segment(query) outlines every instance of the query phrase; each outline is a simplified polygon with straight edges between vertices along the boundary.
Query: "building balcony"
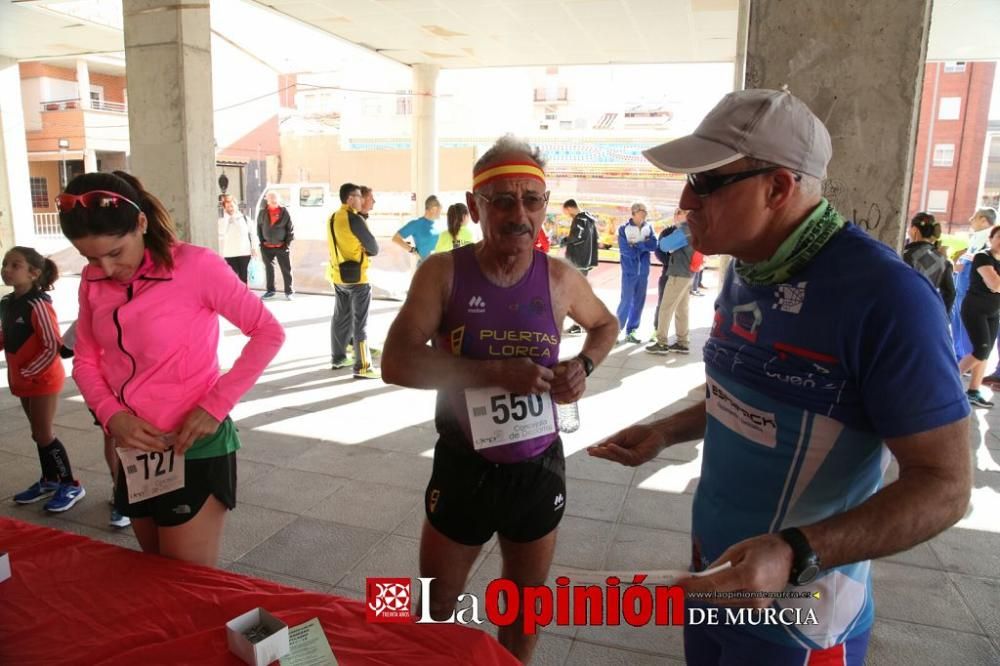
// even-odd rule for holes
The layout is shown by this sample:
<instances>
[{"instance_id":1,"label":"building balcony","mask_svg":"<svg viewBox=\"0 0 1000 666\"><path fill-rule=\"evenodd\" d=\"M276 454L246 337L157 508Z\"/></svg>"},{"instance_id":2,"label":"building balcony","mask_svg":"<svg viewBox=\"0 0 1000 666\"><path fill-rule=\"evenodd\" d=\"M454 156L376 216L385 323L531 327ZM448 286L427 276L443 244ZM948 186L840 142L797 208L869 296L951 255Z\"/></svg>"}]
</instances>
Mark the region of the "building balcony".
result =
<instances>
[{"instance_id":1,"label":"building balcony","mask_svg":"<svg viewBox=\"0 0 1000 666\"><path fill-rule=\"evenodd\" d=\"M83 108L80 99L73 99L51 100L40 102L40 109L41 113L56 111L74 110ZM127 113L127 105L123 103L100 100L91 100L89 110L110 112L123 114Z\"/></svg>"},{"instance_id":2,"label":"building balcony","mask_svg":"<svg viewBox=\"0 0 1000 666\"><path fill-rule=\"evenodd\" d=\"M121 103L102 101L92 101L92 108L82 108L79 99L41 101L40 128L26 131L27 148L32 159L54 160L69 159L79 159L84 150L129 153L129 135L127 105Z\"/></svg>"}]
</instances>

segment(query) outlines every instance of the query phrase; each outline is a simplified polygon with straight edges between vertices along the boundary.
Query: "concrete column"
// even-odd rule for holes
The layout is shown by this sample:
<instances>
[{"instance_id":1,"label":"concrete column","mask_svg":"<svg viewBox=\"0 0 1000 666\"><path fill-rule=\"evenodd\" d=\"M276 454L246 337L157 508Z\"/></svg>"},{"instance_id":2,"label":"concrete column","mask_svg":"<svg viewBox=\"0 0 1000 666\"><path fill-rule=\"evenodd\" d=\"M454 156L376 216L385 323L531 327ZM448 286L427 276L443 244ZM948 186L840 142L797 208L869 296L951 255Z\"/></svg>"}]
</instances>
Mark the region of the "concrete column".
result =
<instances>
[{"instance_id":1,"label":"concrete column","mask_svg":"<svg viewBox=\"0 0 1000 666\"><path fill-rule=\"evenodd\" d=\"M411 179L416 195L416 213L422 215L424 201L427 196L438 193L439 181L439 150L437 137L436 98L436 86L439 69L436 65L418 64L413 66L413 136L411 152Z\"/></svg>"},{"instance_id":2,"label":"concrete column","mask_svg":"<svg viewBox=\"0 0 1000 666\"><path fill-rule=\"evenodd\" d=\"M77 80L80 100L80 109L91 109L89 66L86 60L78 59L76 62ZM87 169L88 173L91 170Z\"/></svg>"},{"instance_id":3,"label":"concrete column","mask_svg":"<svg viewBox=\"0 0 1000 666\"><path fill-rule=\"evenodd\" d=\"M755 0L751 7L746 88L778 88L785 83L826 125L832 137L834 154L824 192L841 213L893 248L902 249L914 156L931 6L930 0L884 3L867 0L767 0Z\"/></svg>"},{"instance_id":4,"label":"concrete column","mask_svg":"<svg viewBox=\"0 0 1000 666\"><path fill-rule=\"evenodd\" d=\"M181 239L216 249L218 242L215 196L215 169L210 40L209 5L203 0L131 0L123 4L127 78L129 89L130 164L132 173L141 179L149 191L161 199L175 221Z\"/></svg>"},{"instance_id":5,"label":"concrete column","mask_svg":"<svg viewBox=\"0 0 1000 666\"><path fill-rule=\"evenodd\" d=\"M29 172L19 70L16 60L0 57L0 247L0 251L17 244L31 244L34 237L33 213L29 180ZM49 195L54 197L57 192L49 191Z\"/></svg>"}]
</instances>

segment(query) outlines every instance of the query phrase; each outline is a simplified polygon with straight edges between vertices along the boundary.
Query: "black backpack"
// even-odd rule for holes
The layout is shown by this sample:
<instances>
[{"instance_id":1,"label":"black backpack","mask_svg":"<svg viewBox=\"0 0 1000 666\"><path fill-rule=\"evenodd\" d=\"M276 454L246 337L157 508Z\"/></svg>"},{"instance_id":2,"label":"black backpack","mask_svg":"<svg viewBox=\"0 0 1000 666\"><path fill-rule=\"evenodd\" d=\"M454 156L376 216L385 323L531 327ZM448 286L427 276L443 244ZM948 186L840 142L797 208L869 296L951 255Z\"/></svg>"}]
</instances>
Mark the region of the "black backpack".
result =
<instances>
[{"instance_id":1,"label":"black backpack","mask_svg":"<svg viewBox=\"0 0 1000 666\"><path fill-rule=\"evenodd\" d=\"M947 260L942 255L938 253L934 246L930 244L924 243L913 249L909 255L909 259L908 263L918 272L927 277L935 288L939 288L947 266Z\"/></svg>"}]
</instances>

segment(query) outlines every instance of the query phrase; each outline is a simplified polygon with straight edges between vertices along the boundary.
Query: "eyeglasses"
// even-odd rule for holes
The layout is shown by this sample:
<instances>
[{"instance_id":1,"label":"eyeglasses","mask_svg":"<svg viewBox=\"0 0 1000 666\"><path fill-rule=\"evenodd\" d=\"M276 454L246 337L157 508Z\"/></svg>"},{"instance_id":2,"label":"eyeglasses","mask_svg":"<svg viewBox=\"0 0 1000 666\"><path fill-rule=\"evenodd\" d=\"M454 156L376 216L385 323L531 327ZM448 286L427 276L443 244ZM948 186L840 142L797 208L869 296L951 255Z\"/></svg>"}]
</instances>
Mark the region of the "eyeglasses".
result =
<instances>
[{"instance_id":1,"label":"eyeglasses","mask_svg":"<svg viewBox=\"0 0 1000 666\"><path fill-rule=\"evenodd\" d=\"M772 172L783 167L772 166L751 170L727 174L692 173L687 175L687 181L693 192L701 198L707 197L717 190L737 182L760 175ZM795 174L795 181L801 180L801 175Z\"/></svg>"},{"instance_id":2,"label":"eyeglasses","mask_svg":"<svg viewBox=\"0 0 1000 666\"><path fill-rule=\"evenodd\" d=\"M87 208L98 208L117 207L122 202L132 205L137 211L142 212L141 208L134 202L118 193L101 190L94 190L78 195L63 193L56 196L55 201L57 209L61 212L68 212L78 205Z\"/></svg>"},{"instance_id":3,"label":"eyeglasses","mask_svg":"<svg viewBox=\"0 0 1000 666\"><path fill-rule=\"evenodd\" d=\"M536 212L543 209L547 205L550 194L548 191L541 195L537 193L527 193L520 198L510 193L500 193L491 197L475 191L474 196L478 196L495 209L502 212L508 212L515 209L519 200L527 212Z\"/></svg>"}]
</instances>

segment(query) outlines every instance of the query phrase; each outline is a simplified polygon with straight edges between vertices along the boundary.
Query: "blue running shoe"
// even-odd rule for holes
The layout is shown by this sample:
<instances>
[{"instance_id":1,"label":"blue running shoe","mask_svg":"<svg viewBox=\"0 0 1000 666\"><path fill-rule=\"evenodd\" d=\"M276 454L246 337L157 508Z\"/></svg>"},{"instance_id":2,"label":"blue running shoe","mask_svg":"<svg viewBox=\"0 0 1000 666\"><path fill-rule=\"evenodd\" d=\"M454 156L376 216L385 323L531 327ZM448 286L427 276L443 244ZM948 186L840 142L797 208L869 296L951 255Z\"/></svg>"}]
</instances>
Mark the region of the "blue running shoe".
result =
<instances>
[{"instance_id":1,"label":"blue running shoe","mask_svg":"<svg viewBox=\"0 0 1000 666\"><path fill-rule=\"evenodd\" d=\"M33 503L49 496L56 492L59 488L59 482L49 481L42 479L25 490L19 493L14 496L14 501L19 504L28 504Z\"/></svg>"},{"instance_id":2,"label":"blue running shoe","mask_svg":"<svg viewBox=\"0 0 1000 666\"><path fill-rule=\"evenodd\" d=\"M53 498L44 505L44 509L51 512L64 512L71 508L86 495L86 491L78 482L72 483L60 484Z\"/></svg>"}]
</instances>

